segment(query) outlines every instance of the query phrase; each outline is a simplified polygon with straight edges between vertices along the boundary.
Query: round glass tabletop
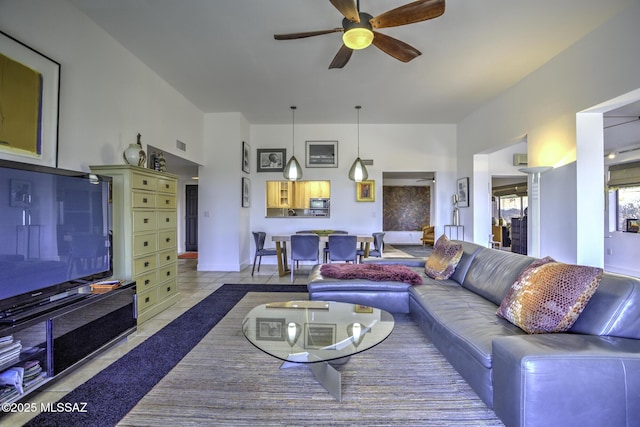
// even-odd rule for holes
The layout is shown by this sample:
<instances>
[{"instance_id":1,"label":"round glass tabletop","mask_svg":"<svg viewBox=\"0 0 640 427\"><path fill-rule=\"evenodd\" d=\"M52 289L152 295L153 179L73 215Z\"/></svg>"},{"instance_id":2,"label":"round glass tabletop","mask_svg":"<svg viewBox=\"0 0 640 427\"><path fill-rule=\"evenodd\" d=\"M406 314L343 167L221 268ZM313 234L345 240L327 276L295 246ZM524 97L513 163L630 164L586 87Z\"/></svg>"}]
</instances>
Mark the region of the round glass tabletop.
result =
<instances>
[{"instance_id":1,"label":"round glass tabletop","mask_svg":"<svg viewBox=\"0 0 640 427\"><path fill-rule=\"evenodd\" d=\"M243 333L252 344L269 355L288 362L305 363L328 361L344 358L366 350L384 341L393 330L394 322L392 314L380 309L349 303L301 300L263 304L252 309L243 320Z\"/></svg>"}]
</instances>

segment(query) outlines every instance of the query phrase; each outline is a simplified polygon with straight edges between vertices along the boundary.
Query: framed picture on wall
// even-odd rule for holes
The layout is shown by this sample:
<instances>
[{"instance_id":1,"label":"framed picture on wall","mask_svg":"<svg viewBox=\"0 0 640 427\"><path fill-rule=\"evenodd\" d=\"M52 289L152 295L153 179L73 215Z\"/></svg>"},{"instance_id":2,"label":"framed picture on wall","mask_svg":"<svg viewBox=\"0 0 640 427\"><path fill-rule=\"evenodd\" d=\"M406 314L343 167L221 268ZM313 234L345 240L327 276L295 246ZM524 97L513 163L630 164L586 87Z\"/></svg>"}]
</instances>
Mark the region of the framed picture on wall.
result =
<instances>
[{"instance_id":1,"label":"framed picture on wall","mask_svg":"<svg viewBox=\"0 0 640 427\"><path fill-rule=\"evenodd\" d=\"M366 180L368 181L356 182L356 202L375 202L375 181L371 180Z\"/></svg>"},{"instance_id":2,"label":"framed picture on wall","mask_svg":"<svg viewBox=\"0 0 640 427\"><path fill-rule=\"evenodd\" d=\"M242 170L246 173L250 173L249 159L250 155L250 147L247 143L243 141L242 144Z\"/></svg>"},{"instance_id":3,"label":"framed picture on wall","mask_svg":"<svg viewBox=\"0 0 640 427\"><path fill-rule=\"evenodd\" d=\"M2 91L0 98L2 105L0 113L0 158L15 161L53 167L57 167L58 121L60 77L60 64L8 35L0 31L0 69L3 70L0 76L0 84Z\"/></svg>"},{"instance_id":4,"label":"framed picture on wall","mask_svg":"<svg viewBox=\"0 0 640 427\"><path fill-rule=\"evenodd\" d=\"M257 149L257 172L283 172L286 160L286 149Z\"/></svg>"},{"instance_id":5,"label":"framed picture on wall","mask_svg":"<svg viewBox=\"0 0 640 427\"><path fill-rule=\"evenodd\" d=\"M246 178L243 177L241 182L242 188L242 200L241 205L243 208L250 207L250 179Z\"/></svg>"},{"instance_id":6,"label":"framed picture on wall","mask_svg":"<svg viewBox=\"0 0 640 427\"><path fill-rule=\"evenodd\" d=\"M457 197L458 201L457 207L469 207L469 177L465 177L457 180Z\"/></svg>"},{"instance_id":7,"label":"framed picture on wall","mask_svg":"<svg viewBox=\"0 0 640 427\"><path fill-rule=\"evenodd\" d=\"M337 150L338 141L306 141L306 167L312 168L334 168L338 167L338 148Z\"/></svg>"}]
</instances>

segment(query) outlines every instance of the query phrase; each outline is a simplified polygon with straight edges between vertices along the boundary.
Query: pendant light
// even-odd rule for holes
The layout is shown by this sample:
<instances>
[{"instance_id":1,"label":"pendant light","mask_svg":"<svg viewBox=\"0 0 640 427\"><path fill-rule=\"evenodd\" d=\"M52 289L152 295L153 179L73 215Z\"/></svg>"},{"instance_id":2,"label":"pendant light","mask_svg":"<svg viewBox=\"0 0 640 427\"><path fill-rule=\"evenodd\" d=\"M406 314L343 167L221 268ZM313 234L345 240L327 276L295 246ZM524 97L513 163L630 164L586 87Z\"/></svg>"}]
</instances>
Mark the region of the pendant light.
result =
<instances>
[{"instance_id":1,"label":"pendant light","mask_svg":"<svg viewBox=\"0 0 640 427\"><path fill-rule=\"evenodd\" d=\"M302 177L302 170L299 163L295 157L295 112L296 106L291 106L292 114L292 154L291 158L287 162L283 171L284 178L290 181L299 181Z\"/></svg>"},{"instance_id":2,"label":"pendant light","mask_svg":"<svg viewBox=\"0 0 640 427\"><path fill-rule=\"evenodd\" d=\"M358 148L357 157L350 169L348 174L349 179L356 182L360 182L368 178L368 173L366 168L359 156L359 112L362 106L356 106L357 114L357 146Z\"/></svg>"}]
</instances>

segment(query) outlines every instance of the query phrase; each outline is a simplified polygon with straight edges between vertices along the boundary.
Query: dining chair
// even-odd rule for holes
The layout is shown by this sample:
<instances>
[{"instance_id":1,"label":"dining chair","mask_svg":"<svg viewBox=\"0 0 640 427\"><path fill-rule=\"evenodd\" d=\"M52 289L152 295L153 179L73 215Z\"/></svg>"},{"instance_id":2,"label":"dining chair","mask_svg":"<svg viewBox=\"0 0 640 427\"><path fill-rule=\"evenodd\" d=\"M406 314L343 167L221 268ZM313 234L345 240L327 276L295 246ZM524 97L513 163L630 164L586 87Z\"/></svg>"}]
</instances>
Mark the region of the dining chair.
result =
<instances>
[{"instance_id":1,"label":"dining chair","mask_svg":"<svg viewBox=\"0 0 640 427\"><path fill-rule=\"evenodd\" d=\"M357 235L331 234L328 237L329 248L328 255L329 262L336 261L350 261L356 264L357 260Z\"/></svg>"},{"instance_id":2,"label":"dining chair","mask_svg":"<svg viewBox=\"0 0 640 427\"><path fill-rule=\"evenodd\" d=\"M428 225L422 227L423 236L422 236L421 240L424 248L427 244L434 245L435 243L435 227L433 226L428 226Z\"/></svg>"},{"instance_id":3,"label":"dining chair","mask_svg":"<svg viewBox=\"0 0 640 427\"><path fill-rule=\"evenodd\" d=\"M385 234L384 232L376 232L372 233L373 241L373 249L370 249L369 256L376 257L383 257L383 251L384 241L383 241ZM361 263L364 257L365 253L365 249L359 249L356 251Z\"/></svg>"},{"instance_id":4,"label":"dining chair","mask_svg":"<svg viewBox=\"0 0 640 427\"><path fill-rule=\"evenodd\" d=\"M295 234L291 236L290 243L291 261L291 265L290 269L291 273L291 283L293 283L294 277L294 269L295 271L297 261L312 261L319 262L319 236L316 234Z\"/></svg>"},{"instance_id":5,"label":"dining chair","mask_svg":"<svg viewBox=\"0 0 640 427\"><path fill-rule=\"evenodd\" d=\"M327 263L328 259L329 249L329 243L327 242L326 241L325 246L323 249L323 262L326 263ZM348 234L348 232L347 231L339 230L334 230L330 233L333 234Z\"/></svg>"},{"instance_id":6,"label":"dining chair","mask_svg":"<svg viewBox=\"0 0 640 427\"><path fill-rule=\"evenodd\" d=\"M254 237L255 245L255 250L253 266L251 275L253 276L256 265L256 259L258 262L258 267L257 271L260 271L261 260L263 256L276 256L277 252L275 248L264 248L264 245L266 236L266 232L252 232ZM286 252L284 255L286 259Z\"/></svg>"}]
</instances>

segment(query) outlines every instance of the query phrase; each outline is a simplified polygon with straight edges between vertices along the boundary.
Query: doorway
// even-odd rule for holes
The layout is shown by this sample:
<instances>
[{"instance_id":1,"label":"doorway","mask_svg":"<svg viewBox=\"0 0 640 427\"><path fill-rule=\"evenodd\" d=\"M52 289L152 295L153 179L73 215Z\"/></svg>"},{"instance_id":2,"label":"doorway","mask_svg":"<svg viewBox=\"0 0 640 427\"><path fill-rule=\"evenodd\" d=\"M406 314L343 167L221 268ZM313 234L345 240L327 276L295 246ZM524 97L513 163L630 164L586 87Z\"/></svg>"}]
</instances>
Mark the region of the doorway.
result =
<instances>
[{"instance_id":1,"label":"doorway","mask_svg":"<svg viewBox=\"0 0 640 427\"><path fill-rule=\"evenodd\" d=\"M198 252L198 185L185 185L185 250L188 252Z\"/></svg>"}]
</instances>

